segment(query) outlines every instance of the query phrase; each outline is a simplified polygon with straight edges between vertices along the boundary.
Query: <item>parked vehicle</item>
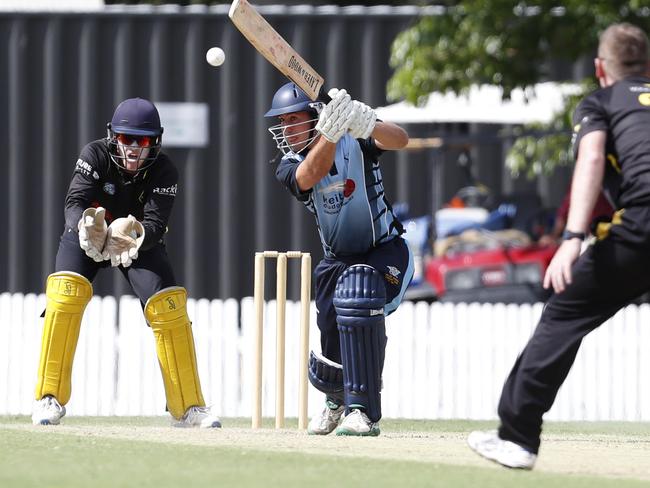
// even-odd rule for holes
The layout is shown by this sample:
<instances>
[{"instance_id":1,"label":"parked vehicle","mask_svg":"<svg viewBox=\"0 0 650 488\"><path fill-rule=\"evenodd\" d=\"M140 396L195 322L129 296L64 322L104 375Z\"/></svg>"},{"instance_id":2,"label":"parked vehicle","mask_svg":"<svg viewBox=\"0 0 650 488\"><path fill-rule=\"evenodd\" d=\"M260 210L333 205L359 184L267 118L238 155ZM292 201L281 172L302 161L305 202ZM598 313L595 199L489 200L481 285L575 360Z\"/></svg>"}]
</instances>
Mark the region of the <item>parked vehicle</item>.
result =
<instances>
[{"instance_id":1,"label":"parked vehicle","mask_svg":"<svg viewBox=\"0 0 650 488\"><path fill-rule=\"evenodd\" d=\"M414 279L405 296L406 299L417 300L456 302L526 303L544 301L550 293L542 287L543 276L556 250L556 245L541 246L536 243L537 238L545 232L550 224L549 213L542 210L540 198L535 195L512 195L502 199L491 211L484 207L472 206L446 208L439 210L434 218L422 217L403 220L406 231L405 237L413 251L415 268ZM455 197L464 202L469 200L465 197L471 195L475 204L477 195L485 193L485 189L465 187L459 191Z\"/></svg>"}]
</instances>

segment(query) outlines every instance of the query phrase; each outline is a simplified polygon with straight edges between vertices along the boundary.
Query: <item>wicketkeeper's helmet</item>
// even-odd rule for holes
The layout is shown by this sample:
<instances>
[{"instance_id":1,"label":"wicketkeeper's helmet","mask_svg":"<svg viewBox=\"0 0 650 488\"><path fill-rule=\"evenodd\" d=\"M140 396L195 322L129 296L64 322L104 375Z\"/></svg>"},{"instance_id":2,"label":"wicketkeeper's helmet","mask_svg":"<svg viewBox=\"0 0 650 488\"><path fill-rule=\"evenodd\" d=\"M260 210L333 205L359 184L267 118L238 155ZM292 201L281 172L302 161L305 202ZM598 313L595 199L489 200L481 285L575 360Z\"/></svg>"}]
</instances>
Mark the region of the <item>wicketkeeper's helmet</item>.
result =
<instances>
[{"instance_id":1,"label":"wicketkeeper's helmet","mask_svg":"<svg viewBox=\"0 0 650 488\"><path fill-rule=\"evenodd\" d=\"M119 104L114 113L111 122L107 124L109 151L113 162L121 169L125 168L123 152L119 150L119 146L130 146L135 142L140 149L141 153L148 148L148 154L140 159L144 162L134 174L138 174L154 163L160 151L163 130L158 111L153 103L143 98L133 98L125 100Z\"/></svg>"}]
</instances>

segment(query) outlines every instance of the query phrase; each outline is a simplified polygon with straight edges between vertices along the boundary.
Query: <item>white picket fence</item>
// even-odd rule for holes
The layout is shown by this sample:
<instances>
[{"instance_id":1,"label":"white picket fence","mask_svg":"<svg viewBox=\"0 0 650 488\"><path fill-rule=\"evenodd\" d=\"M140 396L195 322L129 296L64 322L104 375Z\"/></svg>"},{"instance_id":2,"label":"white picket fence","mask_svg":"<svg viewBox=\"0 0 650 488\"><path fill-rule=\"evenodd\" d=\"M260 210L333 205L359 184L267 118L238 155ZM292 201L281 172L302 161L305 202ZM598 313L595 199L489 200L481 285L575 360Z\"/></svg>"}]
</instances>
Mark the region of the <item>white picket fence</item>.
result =
<instances>
[{"instance_id":1,"label":"white picket fence","mask_svg":"<svg viewBox=\"0 0 650 488\"><path fill-rule=\"evenodd\" d=\"M388 319L388 343L384 373L383 407L384 417L447 419L454 418L495 419L497 403L503 381L538 320L543 305L433 304L406 302ZM67 407L70 415L165 415L165 399L151 331L146 325L138 299L123 296L118 305L114 297L94 298L86 309L74 364L72 398ZM650 420L650 305L629 306L585 339L575 364L547 420ZM190 300L188 305L194 332L201 380L205 399L224 417L251 416L253 299L247 298L240 303L234 300ZM0 294L0 414L30 414L43 324L39 316L45 305L44 295ZM298 339L299 303L287 303L286 416L297 417L298 397ZM267 302L265 317L263 415L274 416L275 366L275 302ZM310 387L309 410L312 415L321 409L323 396ZM319 350L319 337L312 305L311 348Z\"/></svg>"}]
</instances>

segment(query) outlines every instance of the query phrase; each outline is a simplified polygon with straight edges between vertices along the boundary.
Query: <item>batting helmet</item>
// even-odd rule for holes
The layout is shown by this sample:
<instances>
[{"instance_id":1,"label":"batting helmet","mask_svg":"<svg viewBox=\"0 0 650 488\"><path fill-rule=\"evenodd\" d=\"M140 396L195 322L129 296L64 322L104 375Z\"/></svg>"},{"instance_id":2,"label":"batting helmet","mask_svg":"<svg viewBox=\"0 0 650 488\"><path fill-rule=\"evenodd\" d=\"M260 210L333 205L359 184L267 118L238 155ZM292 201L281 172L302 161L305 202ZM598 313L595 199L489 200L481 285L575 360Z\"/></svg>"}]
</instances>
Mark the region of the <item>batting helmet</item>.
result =
<instances>
[{"instance_id":1,"label":"batting helmet","mask_svg":"<svg viewBox=\"0 0 650 488\"><path fill-rule=\"evenodd\" d=\"M286 120L269 128L278 149L285 155L290 152L301 153L310 147L319 135L314 128L323 105L321 102L314 102L298 87L294 83L290 82L278 89L273 98L271 108L265 113L265 117L277 117L297 112L306 112L311 115L311 119L289 124Z\"/></svg>"},{"instance_id":2,"label":"batting helmet","mask_svg":"<svg viewBox=\"0 0 650 488\"><path fill-rule=\"evenodd\" d=\"M284 85L277 90L273 98L271 108L265 113L265 117L273 117L289 113L301 111L312 111L316 117L319 113L319 108L323 105L319 102L314 102L299 88L292 82Z\"/></svg>"}]
</instances>

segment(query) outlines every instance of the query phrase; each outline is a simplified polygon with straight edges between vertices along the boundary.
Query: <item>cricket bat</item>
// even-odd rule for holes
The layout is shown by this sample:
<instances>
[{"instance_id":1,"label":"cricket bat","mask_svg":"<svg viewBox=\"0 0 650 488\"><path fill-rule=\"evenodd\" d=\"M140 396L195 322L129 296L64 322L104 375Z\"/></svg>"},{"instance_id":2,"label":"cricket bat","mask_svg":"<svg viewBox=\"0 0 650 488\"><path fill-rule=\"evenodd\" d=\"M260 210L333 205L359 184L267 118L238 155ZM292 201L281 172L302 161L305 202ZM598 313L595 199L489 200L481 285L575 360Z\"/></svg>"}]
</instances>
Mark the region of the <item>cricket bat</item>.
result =
<instances>
[{"instance_id":1,"label":"cricket bat","mask_svg":"<svg viewBox=\"0 0 650 488\"><path fill-rule=\"evenodd\" d=\"M322 92L324 80L291 46L250 4L247 0L233 0L229 12L229 17L238 29L255 48L258 52L301 89L311 100L328 99L327 95Z\"/></svg>"}]
</instances>

